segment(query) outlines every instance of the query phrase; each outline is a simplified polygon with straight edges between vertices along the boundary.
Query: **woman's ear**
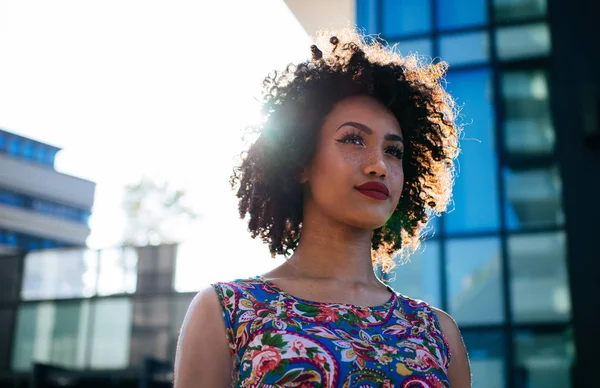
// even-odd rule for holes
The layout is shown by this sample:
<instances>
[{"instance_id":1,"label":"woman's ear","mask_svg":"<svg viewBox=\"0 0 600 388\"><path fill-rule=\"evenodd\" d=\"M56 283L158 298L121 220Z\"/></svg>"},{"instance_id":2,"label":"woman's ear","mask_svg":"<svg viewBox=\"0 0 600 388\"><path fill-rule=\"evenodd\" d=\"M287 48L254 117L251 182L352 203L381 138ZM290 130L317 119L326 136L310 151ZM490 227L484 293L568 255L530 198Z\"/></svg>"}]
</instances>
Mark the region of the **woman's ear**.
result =
<instances>
[{"instance_id":1,"label":"woman's ear","mask_svg":"<svg viewBox=\"0 0 600 388\"><path fill-rule=\"evenodd\" d=\"M309 170L306 166L302 168L300 174L300 183L303 184L307 183L309 179L308 178L309 174L308 173Z\"/></svg>"}]
</instances>

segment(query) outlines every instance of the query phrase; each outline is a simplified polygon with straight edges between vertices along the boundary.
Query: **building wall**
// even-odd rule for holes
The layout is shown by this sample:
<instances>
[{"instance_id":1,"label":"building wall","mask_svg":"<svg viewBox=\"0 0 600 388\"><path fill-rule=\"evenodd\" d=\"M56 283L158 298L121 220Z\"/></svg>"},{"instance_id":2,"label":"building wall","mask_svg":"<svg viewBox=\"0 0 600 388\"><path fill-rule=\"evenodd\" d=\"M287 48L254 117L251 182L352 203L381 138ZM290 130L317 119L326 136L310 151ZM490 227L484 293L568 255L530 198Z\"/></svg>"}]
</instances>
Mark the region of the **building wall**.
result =
<instances>
[{"instance_id":1,"label":"building wall","mask_svg":"<svg viewBox=\"0 0 600 388\"><path fill-rule=\"evenodd\" d=\"M61 149L1 130L0 129L0 251L6 254L20 249L31 250L64 246L84 246L90 230L87 224L94 201L95 183L54 171L55 154Z\"/></svg>"}]
</instances>

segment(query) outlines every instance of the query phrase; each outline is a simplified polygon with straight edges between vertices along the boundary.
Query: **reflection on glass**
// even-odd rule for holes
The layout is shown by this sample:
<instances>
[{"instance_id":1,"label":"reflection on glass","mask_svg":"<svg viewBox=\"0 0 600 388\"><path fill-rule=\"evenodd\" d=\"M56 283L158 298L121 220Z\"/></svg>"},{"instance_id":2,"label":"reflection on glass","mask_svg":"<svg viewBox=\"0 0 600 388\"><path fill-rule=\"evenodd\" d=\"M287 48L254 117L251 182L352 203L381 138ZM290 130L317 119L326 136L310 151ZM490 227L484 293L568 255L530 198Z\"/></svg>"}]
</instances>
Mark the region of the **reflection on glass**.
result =
<instances>
[{"instance_id":1,"label":"reflection on glass","mask_svg":"<svg viewBox=\"0 0 600 388\"><path fill-rule=\"evenodd\" d=\"M462 151L458 159L456 183L453 190L454 196L454 204L450 206L451 212L445 216L447 233L455 233L484 230L497 230L499 226L499 197L497 181L497 163L495 145L494 120L492 97L491 73L489 68L475 70L452 72L447 77L448 84L447 89L456 99L458 106L462 107L460 120L465 125L463 138L461 142Z\"/></svg>"},{"instance_id":2,"label":"reflection on glass","mask_svg":"<svg viewBox=\"0 0 600 388\"><path fill-rule=\"evenodd\" d=\"M516 357L518 370L517 377L517 386L533 388L571 388L571 366L573 358L573 345L570 333L538 333L531 331L522 331L517 334L514 339Z\"/></svg>"},{"instance_id":3,"label":"reflection on glass","mask_svg":"<svg viewBox=\"0 0 600 388\"><path fill-rule=\"evenodd\" d=\"M38 299L50 299L84 297L92 296L95 291L97 276L97 251L82 249L57 249L28 253L25 259L25 263L23 283L21 294L23 299L27 300Z\"/></svg>"},{"instance_id":4,"label":"reflection on glass","mask_svg":"<svg viewBox=\"0 0 600 388\"><path fill-rule=\"evenodd\" d=\"M503 297L501 289L501 261L500 244L498 238L479 238L469 239L451 240L447 242L447 260L448 293L450 312L459 324L490 324L503 322Z\"/></svg>"},{"instance_id":5,"label":"reflection on glass","mask_svg":"<svg viewBox=\"0 0 600 388\"><path fill-rule=\"evenodd\" d=\"M383 0L383 34L387 37L405 36L407 35L430 32L431 28L431 0Z\"/></svg>"},{"instance_id":6,"label":"reflection on glass","mask_svg":"<svg viewBox=\"0 0 600 388\"><path fill-rule=\"evenodd\" d=\"M170 347L174 346L177 337L173 338L171 331L172 325L171 321L174 319L174 307L171 299L166 297L157 297L150 299L136 300L134 303L133 325L131 347L131 357L130 361L132 365L138 365L147 357L151 357L164 360L168 359Z\"/></svg>"},{"instance_id":7,"label":"reflection on glass","mask_svg":"<svg viewBox=\"0 0 600 388\"><path fill-rule=\"evenodd\" d=\"M26 371L31 370L34 361L54 364L54 365L73 368L82 368L85 364L85 353L87 345L87 334L89 314L89 301L53 303L49 302L21 305L18 312L16 324L16 332L14 340L12 363L13 370L20 371Z\"/></svg>"},{"instance_id":8,"label":"reflection on glass","mask_svg":"<svg viewBox=\"0 0 600 388\"><path fill-rule=\"evenodd\" d=\"M557 168L542 168L512 171L506 168L504 172L507 204L505 205L507 225L511 229L515 229L542 226L562 225L564 221L561 199L562 186L560 177Z\"/></svg>"},{"instance_id":9,"label":"reflection on glass","mask_svg":"<svg viewBox=\"0 0 600 388\"><path fill-rule=\"evenodd\" d=\"M356 12L357 24L359 28L364 29L366 34L374 34L379 33L377 26L377 12L378 0L356 0Z\"/></svg>"},{"instance_id":10,"label":"reflection on glass","mask_svg":"<svg viewBox=\"0 0 600 388\"><path fill-rule=\"evenodd\" d=\"M551 45L549 27L545 24L535 24L526 26L508 27L500 28L496 31L497 51L499 58L505 60L521 58L526 58L547 55L550 51Z\"/></svg>"},{"instance_id":11,"label":"reflection on glass","mask_svg":"<svg viewBox=\"0 0 600 388\"><path fill-rule=\"evenodd\" d=\"M91 342L91 368L96 369L123 369L127 367L129 362L129 356L132 318L132 301L128 298L109 298L111 299L97 300L93 306L94 310L93 316Z\"/></svg>"},{"instance_id":12,"label":"reflection on glass","mask_svg":"<svg viewBox=\"0 0 600 388\"><path fill-rule=\"evenodd\" d=\"M496 21L509 21L519 19L544 16L546 14L547 6L547 0L494 0L494 17Z\"/></svg>"},{"instance_id":13,"label":"reflection on glass","mask_svg":"<svg viewBox=\"0 0 600 388\"><path fill-rule=\"evenodd\" d=\"M137 249L129 247L122 247L124 248L107 249L100 251L98 282L98 295L106 295L124 293L131 293L135 292L137 276Z\"/></svg>"},{"instance_id":14,"label":"reflection on glass","mask_svg":"<svg viewBox=\"0 0 600 388\"><path fill-rule=\"evenodd\" d=\"M504 337L501 331L495 330L493 331L471 331L463 333L463 337L469 357L472 376L472 388L505 388L505 372Z\"/></svg>"},{"instance_id":15,"label":"reflection on glass","mask_svg":"<svg viewBox=\"0 0 600 388\"><path fill-rule=\"evenodd\" d=\"M487 20L486 0L437 0L437 24L439 29L448 29L473 26L482 25L486 24Z\"/></svg>"},{"instance_id":16,"label":"reflection on glass","mask_svg":"<svg viewBox=\"0 0 600 388\"><path fill-rule=\"evenodd\" d=\"M398 292L409 297L425 301L431 305L437 307L441 307L441 291L440 286L441 282L440 261L440 247L438 241L428 241L423 244L418 253L412 255L409 262L403 265L399 265L390 273L386 275L386 279L390 279L388 285Z\"/></svg>"},{"instance_id":17,"label":"reflection on glass","mask_svg":"<svg viewBox=\"0 0 600 388\"><path fill-rule=\"evenodd\" d=\"M487 32L474 32L470 33L464 33L448 35L443 36L440 40L440 57L451 65L463 65L476 63L487 62L489 58L489 38Z\"/></svg>"},{"instance_id":18,"label":"reflection on glass","mask_svg":"<svg viewBox=\"0 0 600 388\"><path fill-rule=\"evenodd\" d=\"M546 72L542 70L534 70L532 71L517 71L507 72L502 75L502 92L504 100L505 112L504 135L505 147L510 154L547 154L553 151L555 139L550 113L548 85Z\"/></svg>"},{"instance_id":19,"label":"reflection on glass","mask_svg":"<svg viewBox=\"0 0 600 388\"><path fill-rule=\"evenodd\" d=\"M433 53L432 42L430 39L418 39L416 40L411 40L398 42L394 44L396 52L403 56L411 54L416 54L423 57L431 58Z\"/></svg>"},{"instance_id":20,"label":"reflection on glass","mask_svg":"<svg viewBox=\"0 0 600 388\"><path fill-rule=\"evenodd\" d=\"M510 279L513 319L519 323L530 322L559 321L564 322L570 318L570 297L565 260L566 256L565 239L565 234L561 232L548 234L511 236L508 241L508 246L511 275Z\"/></svg>"},{"instance_id":21,"label":"reflection on glass","mask_svg":"<svg viewBox=\"0 0 600 388\"><path fill-rule=\"evenodd\" d=\"M10 349L10 345L12 340L13 334L13 321L15 312L15 308L0 308L0 349L4 349L0 354L0 370L6 370L10 369L9 361L10 359L10 354L5 350Z\"/></svg>"}]
</instances>

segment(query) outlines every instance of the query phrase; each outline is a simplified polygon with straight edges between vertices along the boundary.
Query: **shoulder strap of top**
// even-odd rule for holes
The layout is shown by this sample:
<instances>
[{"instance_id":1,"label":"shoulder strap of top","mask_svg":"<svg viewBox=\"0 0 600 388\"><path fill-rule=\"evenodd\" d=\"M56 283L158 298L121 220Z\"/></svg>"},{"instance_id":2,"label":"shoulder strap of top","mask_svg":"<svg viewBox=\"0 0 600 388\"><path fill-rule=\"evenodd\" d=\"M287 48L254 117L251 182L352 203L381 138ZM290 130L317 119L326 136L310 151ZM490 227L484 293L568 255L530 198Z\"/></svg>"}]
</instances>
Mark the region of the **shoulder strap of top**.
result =
<instances>
[{"instance_id":1,"label":"shoulder strap of top","mask_svg":"<svg viewBox=\"0 0 600 388\"><path fill-rule=\"evenodd\" d=\"M253 311L253 305L256 300L257 294L261 292L260 283L255 279L241 279L229 282L218 282L211 285L215 290L221 304L222 315L230 348L231 354L237 354L238 349L247 341L247 331L244 324L240 325L240 318L246 313L251 316Z\"/></svg>"},{"instance_id":2,"label":"shoulder strap of top","mask_svg":"<svg viewBox=\"0 0 600 388\"><path fill-rule=\"evenodd\" d=\"M425 335L429 336L436 346L440 354L436 355L438 357L441 364L447 371L450 364L451 354L449 345L440 325L437 315L431 306L425 302L407 297L400 294L398 294L399 299L405 316L412 321L413 319L422 322L425 326L426 330Z\"/></svg>"}]
</instances>

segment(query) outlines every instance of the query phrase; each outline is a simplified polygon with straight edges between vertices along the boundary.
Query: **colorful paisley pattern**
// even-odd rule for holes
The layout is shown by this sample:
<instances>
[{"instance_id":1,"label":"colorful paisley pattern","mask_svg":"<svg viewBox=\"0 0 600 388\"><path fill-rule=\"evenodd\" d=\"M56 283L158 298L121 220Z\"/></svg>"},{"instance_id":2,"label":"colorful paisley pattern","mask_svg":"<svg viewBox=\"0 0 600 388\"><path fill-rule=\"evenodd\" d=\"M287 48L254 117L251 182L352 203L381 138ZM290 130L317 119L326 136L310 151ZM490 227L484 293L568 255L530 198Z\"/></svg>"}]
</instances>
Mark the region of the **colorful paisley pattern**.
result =
<instances>
[{"instance_id":1,"label":"colorful paisley pattern","mask_svg":"<svg viewBox=\"0 0 600 388\"><path fill-rule=\"evenodd\" d=\"M386 304L374 307L362 307L350 305L313 302L294 297L267 280L253 278L213 284L220 300L230 348L234 361L232 387L297 388L321 387L366 388L438 388L449 387L447 371L450 360L449 348L434 311L425 303L394 293Z\"/></svg>"}]
</instances>

